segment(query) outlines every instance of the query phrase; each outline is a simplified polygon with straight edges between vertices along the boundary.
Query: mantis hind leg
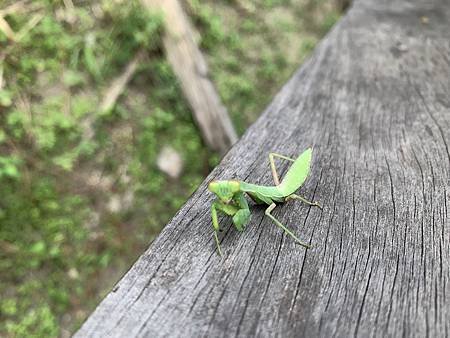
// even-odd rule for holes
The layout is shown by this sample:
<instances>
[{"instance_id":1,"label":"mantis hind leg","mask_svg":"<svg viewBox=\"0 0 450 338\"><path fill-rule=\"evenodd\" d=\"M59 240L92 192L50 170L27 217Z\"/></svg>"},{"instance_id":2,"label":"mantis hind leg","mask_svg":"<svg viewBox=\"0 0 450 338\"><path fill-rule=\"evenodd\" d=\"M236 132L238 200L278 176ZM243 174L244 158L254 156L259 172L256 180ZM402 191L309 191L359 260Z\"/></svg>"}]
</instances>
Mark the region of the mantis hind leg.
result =
<instances>
[{"instance_id":1,"label":"mantis hind leg","mask_svg":"<svg viewBox=\"0 0 450 338\"><path fill-rule=\"evenodd\" d=\"M276 206L276 205L277 204L273 203L266 209L265 213L275 224L281 228L299 244L305 247L306 248L310 248L310 245L306 244L301 241L286 227L272 215L271 214L271 213Z\"/></svg>"},{"instance_id":2,"label":"mantis hind leg","mask_svg":"<svg viewBox=\"0 0 450 338\"><path fill-rule=\"evenodd\" d=\"M279 185L280 183L279 176L276 169L274 158L276 157L281 158L292 162L296 161L293 159L280 154L274 153L270 152L272 153L269 153L269 159L271 170L275 185Z\"/></svg>"},{"instance_id":3,"label":"mantis hind leg","mask_svg":"<svg viewBox=\"0 0 450 338\"><path fill-rule=\"evenodd\" d=\"M316 206L320 208L319 209L323 210L323 208L318 202L314 201L313 202L309 201L305 198L301 196L294 194L290 194L286 199L287 202L290 199L297 199L307 204L312 206Z\"/></svg>"}]
</instances>

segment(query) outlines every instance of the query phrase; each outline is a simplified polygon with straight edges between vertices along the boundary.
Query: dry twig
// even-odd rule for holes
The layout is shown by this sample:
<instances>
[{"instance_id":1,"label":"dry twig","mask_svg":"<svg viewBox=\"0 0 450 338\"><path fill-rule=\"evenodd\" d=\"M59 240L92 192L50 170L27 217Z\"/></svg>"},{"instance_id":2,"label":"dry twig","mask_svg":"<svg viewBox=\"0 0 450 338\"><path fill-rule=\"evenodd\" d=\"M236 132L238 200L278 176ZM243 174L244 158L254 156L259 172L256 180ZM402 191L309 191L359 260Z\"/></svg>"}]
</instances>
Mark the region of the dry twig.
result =
<instances>
[{"instance_id":1,"label":"dry twig","mask_svg":"<svg viewBox=\"0 0 450 338\"><path fill-rule=\"evenodd\" d=\"M11 41L16 41L16 36L14 32L11 28L7 21L5 20L3 16L0 15L0 31Z\"/></svg>"},{"instance_id":2,"label":"dry twig","mask_svg":"<svg viewBox=\"0 0 450 338\"><path fill-rule=\"evenodd\" d=\"M145 51L141 49L127 65L124 70L122 74L112 81L111 85L106 91L101 102L100 107L100 111L103 112L111 110L115 105L117 101L120 96L124 91L128 83L132 78L136 71L139 64L145 56Z\"/></svg>"}]
</instances>

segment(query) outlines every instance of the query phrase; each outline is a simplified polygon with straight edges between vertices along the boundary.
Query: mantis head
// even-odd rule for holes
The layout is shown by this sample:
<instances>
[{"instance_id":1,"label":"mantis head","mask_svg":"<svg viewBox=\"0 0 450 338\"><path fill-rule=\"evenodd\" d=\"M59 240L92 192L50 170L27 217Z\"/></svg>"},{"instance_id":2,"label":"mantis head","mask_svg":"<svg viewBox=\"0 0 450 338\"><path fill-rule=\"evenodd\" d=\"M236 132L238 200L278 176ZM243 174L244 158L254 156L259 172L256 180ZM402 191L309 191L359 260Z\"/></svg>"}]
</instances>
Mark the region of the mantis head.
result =
<instances>
[{"instance_id":1,"label":"mantis head","mask_svg":"<svg viewBox=\"0 0 450 338\"><path fill-rule=\"evenodd\" d=\"M228 204L232 199L235 194L240 191L240 185L239 181L232 180L228 180L226 181L211 181L208 185L208 189L216 195L223 203Z\"/></svg>"}]
</instances>

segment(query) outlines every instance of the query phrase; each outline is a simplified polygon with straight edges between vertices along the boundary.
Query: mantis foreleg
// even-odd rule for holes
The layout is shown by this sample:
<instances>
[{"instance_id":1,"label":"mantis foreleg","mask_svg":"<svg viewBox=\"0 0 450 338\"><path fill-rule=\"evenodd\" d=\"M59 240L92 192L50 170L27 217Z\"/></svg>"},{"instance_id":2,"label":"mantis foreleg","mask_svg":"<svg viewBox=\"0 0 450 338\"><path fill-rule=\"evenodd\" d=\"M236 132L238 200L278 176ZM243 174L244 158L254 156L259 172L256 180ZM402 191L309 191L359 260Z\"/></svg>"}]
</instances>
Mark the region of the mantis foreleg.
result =
<instances>
[{"instance_id":1,"label":"mantis foreleg","mask_svg":"<svg viewBox=\"0 0 450 338\"><path fill-rule=\"evenodd\" d=\"M299 244L307 248L310 248L310 245L306 244L302 242L287 228L273 216L272 217L271 213L276 206L276 205L277 204L273 203L266 209L265 213L275 224L281 228L289 235Z\"/></svg>"},{"instance_id":2,"label":"mantis foreleg","mask_svg":"<svg viewBox=\"0 0 450 338\"><path fill-rule=\"evenodd\" d=\"M219 225L218 220L216 207L214 202L211 207L211 215L214 231L214 236L217 248L220 255L221 257L222 255L221 249L220 247L220 243L218 237Z\"/></svg>"},{"instance_id":3,"label":"mantis foreleg","mask_svg":"<svg viewBox=\"0 0 450 338\"><path fill-rule=\"evenodd\" d=\"M269 153L269 159L271 170L275 185L279 185L280 184L279 177L278 173L277 173L275 165L274 158L275 157L281 158L292 162L295 162L295 160L293 159L280 154L274 153Z\"/></svg>"},{"instance_id":4,"label":"mantis foreleg","mask_svg":"<svg viewBox=\"0 0 450 338\"><path fill-rule=\"evenodd\" d=\"M323 208L319 203L314 201L314 202L309 201L303 197L295 194L292 194L286 198L286 202L287 201L290 199L297 199L307 204L312 206L316 206L320 208L322 210Z\"/></svg>"}]
</instances>

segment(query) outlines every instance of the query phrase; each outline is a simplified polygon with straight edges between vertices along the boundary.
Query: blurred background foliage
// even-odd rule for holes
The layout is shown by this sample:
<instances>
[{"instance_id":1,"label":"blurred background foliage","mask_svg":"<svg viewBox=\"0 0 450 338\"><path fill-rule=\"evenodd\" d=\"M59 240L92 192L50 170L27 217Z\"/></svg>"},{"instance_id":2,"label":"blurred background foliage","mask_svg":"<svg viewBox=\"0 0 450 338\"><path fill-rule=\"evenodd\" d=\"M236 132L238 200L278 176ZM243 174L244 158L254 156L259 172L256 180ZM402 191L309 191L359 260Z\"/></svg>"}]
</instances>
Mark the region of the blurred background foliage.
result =
<instances>
[{"instance_id":1,"label":"blurred background foliage","mask_svg":"<svg viewBox=\"0 0 450 338\"><path fill-rule=\"evenodd\" d=\"M0 4L0 12L15 34L13 41L4 30L0 30L0 337L39 337L70 336L113 285L143 251L219 160L219 156L205 147L175 78L161 48L162 16L144 11L138 0L41 0L27 1L3 0ZM199 43L208 60L211 75L240 135L253 122L275 94L339 17L341 9L338 1L312 0L187 0L182 3L198 31ZM140 49L146 51L135 75L113 109L102 111L98 109L103 93ZM178 157L181 174L174 178L159 170L157 163L162 149L167 147Z\"/></svg>"}]
</instances>

